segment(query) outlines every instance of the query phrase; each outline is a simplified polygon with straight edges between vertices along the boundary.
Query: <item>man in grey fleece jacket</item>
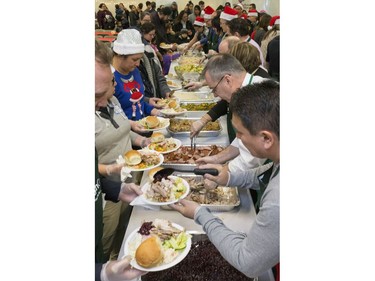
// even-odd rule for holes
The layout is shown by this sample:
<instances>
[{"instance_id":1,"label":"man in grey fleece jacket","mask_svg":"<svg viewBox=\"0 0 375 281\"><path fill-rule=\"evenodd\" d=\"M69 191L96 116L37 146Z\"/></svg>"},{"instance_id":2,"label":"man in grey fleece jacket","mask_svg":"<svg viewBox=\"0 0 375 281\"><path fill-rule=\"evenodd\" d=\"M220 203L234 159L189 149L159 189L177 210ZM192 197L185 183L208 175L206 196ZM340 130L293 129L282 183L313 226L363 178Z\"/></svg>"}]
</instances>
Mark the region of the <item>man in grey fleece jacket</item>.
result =
<instances>
[{"instance_id":1,"label":"man in grey fleece jacket","mask_svg":"<svg viewBox=\"0 0 375 281\"><path fill-rule=\"evenodd\" d=\"M220 219L211 214L209 210L192 201L184 200L171 206L188 218L193 218L195 222L202 225L210 240L230 264L249 277L256 277L279 263L279 141L279 84L271 80L266 81L241 88L233 97L230 104L230 108L233 113L232 122L238 137L255 157L269 159L273 162L248 171L223 171L222 165L210 164L201 166L201 168L215 168L219 170L219 176L214 176L206 174L205 178L214 181L220 185L259 189L262 193L259 204L259 210L254 223L248 233L238 233L227 228Z\"/></svg>"}]
</instances>

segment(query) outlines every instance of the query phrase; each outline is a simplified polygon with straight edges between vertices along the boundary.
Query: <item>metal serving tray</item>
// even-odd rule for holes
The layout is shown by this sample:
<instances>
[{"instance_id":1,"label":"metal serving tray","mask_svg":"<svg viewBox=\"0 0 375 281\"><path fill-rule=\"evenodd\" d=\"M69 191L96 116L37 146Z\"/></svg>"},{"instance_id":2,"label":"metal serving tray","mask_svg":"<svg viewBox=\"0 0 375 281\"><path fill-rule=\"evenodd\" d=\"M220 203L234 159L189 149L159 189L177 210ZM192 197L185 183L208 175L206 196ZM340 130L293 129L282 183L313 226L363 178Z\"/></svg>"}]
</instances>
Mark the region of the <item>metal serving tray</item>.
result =
<instances>
[{"instance_id":1,"label":"metal serving tray","mask_svg":"<svg viewBox=\"0 0 375 281\"><path fill-rule=\"evenodd\" d=\"M200 118L208 112L206 111L185 111L183 115L180 115L180 117L191 118Z\"/></svg>"},{"instance_id":2,"label":"metal serving tray","mask_svg":"<svg viewBox=\"0 0 375 281\"><path fill-rule=\"evenodd\" d=\"M186 147L189 149L190 149L190 145L186 145L182 146L176 151L169 153L164 156L164 161L161 166L167 168L171 168L175 169L179 171L188 172L192 172L196 167L197 169L198 165L194 163L195 164L183 163L169 163L165 162L168 161L169 154L174 153L178 153L180 148ZM197 149L205 147L210 147L210 145L196 145L196 147ZM225 148L222 146L216 146L223 149Z\"/></svg>"},{"instance_id":3,"label":"metal serving tray","mask_svg":"<svg viewBox=\"0 0 375 281\"><path fill-rule=\"evenodd\" d=\"M192 104L193 106L197 105L198 106L200 104L214 104L218 103L216 101L212 102L203 101L201 102L180 102L180 106L185 106L189 104ZM188 110L188 112L206 112L210 110L208 107L207 109L199 110Z\"/></svg>"},{"instance_id":4,"label":"metal serving tray","mask_svg":"<svg viewBox=\"0 0 375 281\"><path fill-rule=\"evenodd\" d=\"M222 130L222 127L220 121L220 117L217 121L219 124L219 130L211 131L200 131L200 133L196 136L199 137L214 137L219 136ZM179 137L179 136L184 137L190 137L190 130L188 131L177 132L170 130L171 123L167 128L166 130L174 137L174 136ZM182 120L189 120L196 121L200 119L199 117L189 117L187 118L181 117L171 119Z\"/></svg>"},{"instance_id":5,"label":"metal serving tray","mask_svg":"<svg viewBox=\"0 0 375 281\"><path fill-rule=\"evenodd\" d=\"M222 203L211 204L207 203L206 204L198 202L199 203L212 211L221 212L225 211L229 211L240 205L240 199L237 187L228 187L220 186L216 188L219 190L220 194L219 198ZM195 182L199 182L203 180L203 176L189 173L174 172L173 175L183 178L189 182L193 181ZM172 210L169 206L161 206L162 209L168 210ZM204 193L202 193L202 196L205 196ZM191 195L189 193L188 197Z\"/></svg>"}]
</instances>

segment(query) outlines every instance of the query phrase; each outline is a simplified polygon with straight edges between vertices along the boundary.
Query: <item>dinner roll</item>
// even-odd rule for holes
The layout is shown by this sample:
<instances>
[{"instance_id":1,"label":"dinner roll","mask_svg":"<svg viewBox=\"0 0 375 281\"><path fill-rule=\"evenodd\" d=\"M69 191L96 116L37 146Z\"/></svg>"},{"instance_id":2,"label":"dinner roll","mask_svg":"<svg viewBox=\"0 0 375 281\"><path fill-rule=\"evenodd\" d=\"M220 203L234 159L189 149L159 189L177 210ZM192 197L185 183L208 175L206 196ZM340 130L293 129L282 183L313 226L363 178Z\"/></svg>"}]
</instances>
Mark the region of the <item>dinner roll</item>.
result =
<instances>
[{"instance_id":1,"label":"dinner roll","mask_svg":"<svg viewBox=\"0 0 375 281\"><path fill-rule=\"evenodd\" d=\"M169 102L168 106L169 108L173 108L173 109L178 107L178 102L177 104L176 100L173 100Z\"/></svg>"},{"instance_id":2,"label":"dinner roll","mask_svg":"<svg viewBox=\"0 0 375 281\"><path fill-rule=\"evenodd\" d=\"M154 132L151 136L151 142L153 143L157 143L161 142L165 140L165 135L164 137L163 133L159 132Z\"/></svg>"},{"instance_id":3,"label":"dinner roll","mask_svg":"<svg viewBox=\"0 0 375 281\"><path fill-rule=\"evenodd\" d=\"M160 122L158 118L155 116L148 116L147 118L146 116L145 122L148 128L154 128L158 126Z\"/></svg>"},{"instance_id":4,"label":"dinner roll","mask_svg":"<svg viewBox=\"0 0 375 281\"><path fill-rule=\"evenodd\" d=\"M126 164L130 166L140 164L142 160L141 154L136 150L130 150L124 154L124 159Z\"/></svg>"},{"instance_id":5,"label":"dinner roll","mask_svg":"<svg viewBox=\"0 0 375 281\"><path fill-rule=\"evenodd\" d=\"M160 238L156 236L153 236L143 241L137 249L135 254L135 258L138 264L143 267L148 268L156 266L163 260L163 253Z\"/></svg>"}]
</instances>

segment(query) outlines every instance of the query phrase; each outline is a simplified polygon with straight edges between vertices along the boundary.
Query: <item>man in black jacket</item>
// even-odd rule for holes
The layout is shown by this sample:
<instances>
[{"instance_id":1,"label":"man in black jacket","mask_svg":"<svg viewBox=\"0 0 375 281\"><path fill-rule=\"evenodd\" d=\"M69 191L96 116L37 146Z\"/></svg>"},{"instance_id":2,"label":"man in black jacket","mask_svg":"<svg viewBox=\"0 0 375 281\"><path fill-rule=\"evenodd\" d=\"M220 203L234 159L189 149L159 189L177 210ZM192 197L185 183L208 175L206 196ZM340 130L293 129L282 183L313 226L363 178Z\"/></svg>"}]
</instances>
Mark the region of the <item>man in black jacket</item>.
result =
<instances>
[{"instance_id":1,"label":"man in black jacket","mask_svg":"<svg viewBox=\"0 0 375 281\"><path fill-rule=\"evenodd\" d=\"M171 8L167 6L165 6L159 11L153 14L151 14L151 22L155 25L156 29L156 45L160 47L160 43L164 42L168 44L173 42L169 42L167 38L167 33L166 24L168 21L168 19L172 12Z\"/></svg>"}]
</instances>

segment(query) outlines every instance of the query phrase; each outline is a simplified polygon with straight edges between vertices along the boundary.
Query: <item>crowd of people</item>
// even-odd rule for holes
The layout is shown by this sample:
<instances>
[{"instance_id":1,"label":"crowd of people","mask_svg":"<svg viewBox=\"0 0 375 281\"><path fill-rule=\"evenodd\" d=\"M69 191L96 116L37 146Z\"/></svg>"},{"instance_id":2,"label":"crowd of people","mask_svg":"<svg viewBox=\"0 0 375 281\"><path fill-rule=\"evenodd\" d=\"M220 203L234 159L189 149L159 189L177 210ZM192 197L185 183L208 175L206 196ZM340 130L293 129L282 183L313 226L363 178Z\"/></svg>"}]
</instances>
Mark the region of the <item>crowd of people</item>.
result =
<instances>
[{"instance_id":1,"label":"crowd of people","mask_svg":"<svg viewBox=\"0 0 375 281\"><path fill-rule=\"evenodd\" d=\"M215 8L205 5L204 1L199 1L196 6L190 0L183 9L179 9L177 3L173 2L170 6L161 5L157 7L156 2L146 1L144 6L142 2L137 5L129 5L129 9L125 7L123 3L116 4L114 15L104 3L100 3L96 18L96 29L111 30L118 33L125 29L136 29L140 31L142 26L145 22L152 23L155 27L155 36L148 42L154 47L162 68L163 75L168 73L170 61L178 57L178 45L185 44L181 50L185 52L190 49L202 51L209 56L219 52L219 46L222 40L231 35L237 36L243 41L247 41L258 49L261 55L262 66L267 70L273 79L279 81L280 16L276 15L270 15L264 10L257 11L255 4L250 4L250 10L245 10L240 2L232 7L229 2ZM160 48L161 43L171 45L170 49Z\"/></svg>"},{"instance_id":2,"label":"crowd of people","mask_svg":"<svg viewBox=\"0 0 375 281\"><path fill-rule=\"evenodd\" d=\"M197 136L207 122L218 119L221 115L227 115L229 146L217 155L204 157L196 161L200 168L216 168L219 172L218 176L204 175L210 186L222 185L250 189L256 209L256 219L248 233L238 233L228 228L206 208L192 201L182 200L170 207L201 225L211 241L227 261L240 272L249 277L255 277L270 269L274 269L277 281L280 258L279 249L279 176L280 163L279 102L279 53L280 17L268 15L266 11L257 11L254 3L247 12L240 2L232 7L229 2L215 10L201 1L195 6L190 0L181 12L176 3L156 8L156 3L148 1L144 4L130 5L129 10L121 3L116 5L115 17L102 2L96 15L98 28L117 31L117 37L110 47L99 40L95 40L95 209L96 213L95 254L96 281L131 280L146 273L133 268L129 265L130 257L117 260L131 210L128 203L142 193L140 186L141 172L134 172L122 183L120 175L123 164L117 164L116 158L131 149L145 148L151 141L150 135L136 122L149 115L160 116L159 99L170 97L171 91L165 77L171 59L191 49L197 49L205 53L206 62L199 81L187 83L188 90L194 90L204 86L210 87L214 96L221 98L214 107L191 125L190 137ZM170 44L169 51L159 47L161 43Z\"/></svg>"}]
</instances>

